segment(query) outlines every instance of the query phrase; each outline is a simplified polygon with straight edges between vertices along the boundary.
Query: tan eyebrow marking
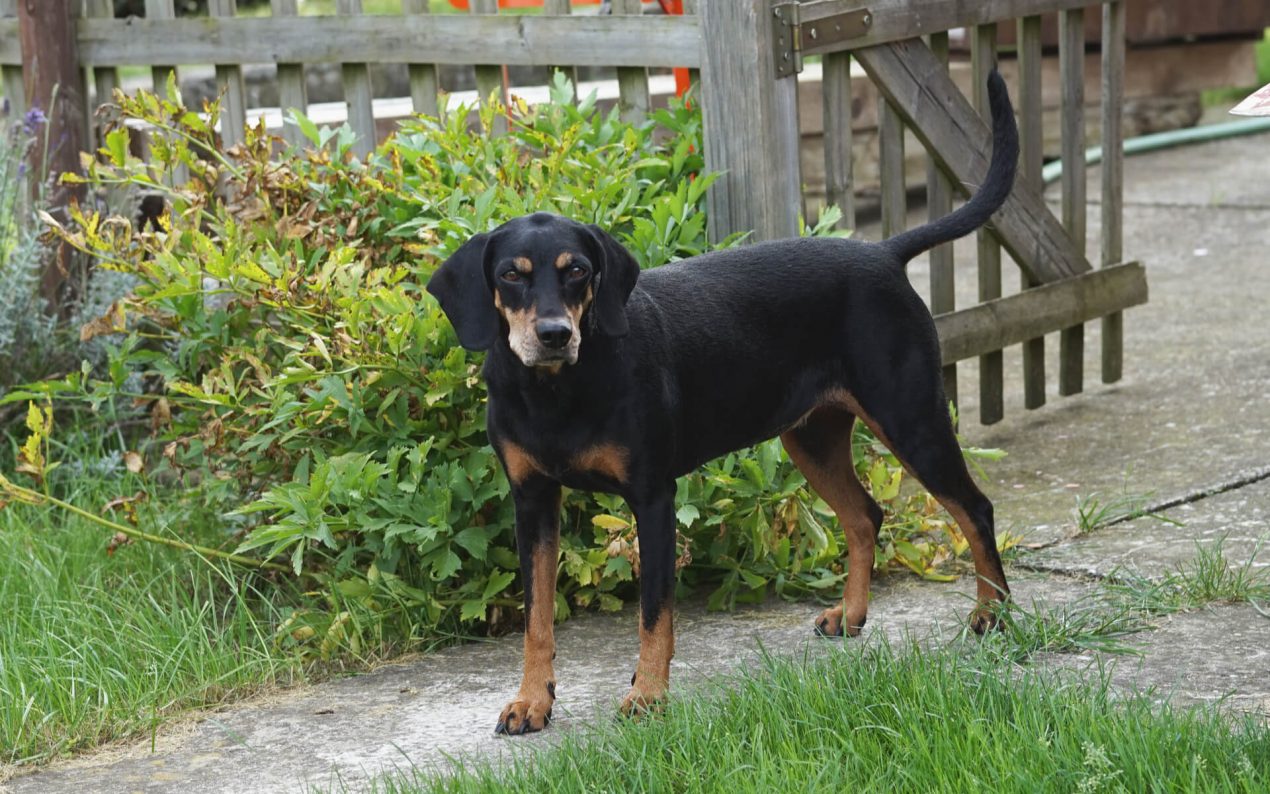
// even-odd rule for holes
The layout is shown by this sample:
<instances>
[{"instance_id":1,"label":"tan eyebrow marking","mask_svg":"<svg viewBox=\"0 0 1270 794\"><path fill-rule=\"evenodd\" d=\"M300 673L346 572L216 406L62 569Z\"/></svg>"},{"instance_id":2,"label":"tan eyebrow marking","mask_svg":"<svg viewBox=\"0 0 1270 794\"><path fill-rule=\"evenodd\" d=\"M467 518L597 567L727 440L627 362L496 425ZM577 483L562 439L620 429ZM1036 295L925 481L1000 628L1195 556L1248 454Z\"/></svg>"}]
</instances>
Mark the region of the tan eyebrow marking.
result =
<instances>
[{"instance_id":1,"label":"tan eyebrow marking","mask_svg":"<svg viewBox=\"0 0 1270 794\"><path fill-rule=\"evenodd\" d=\"M557 258L555 262L555 267L558 269L563 269L573 262L574 255L570 252L562 252Z\"/></svg>"},{"instance_id":2,"label":"tan eyebrow marking","mask_svg":"<svg viewBox=\"0 0 1270 794\"><path fill-rule=\"evenodd\" d=\"M533 272L533 263L529 258L521 256L513 258L513 263L519 272L526 274Z\"/></svg>"}]
</instances>

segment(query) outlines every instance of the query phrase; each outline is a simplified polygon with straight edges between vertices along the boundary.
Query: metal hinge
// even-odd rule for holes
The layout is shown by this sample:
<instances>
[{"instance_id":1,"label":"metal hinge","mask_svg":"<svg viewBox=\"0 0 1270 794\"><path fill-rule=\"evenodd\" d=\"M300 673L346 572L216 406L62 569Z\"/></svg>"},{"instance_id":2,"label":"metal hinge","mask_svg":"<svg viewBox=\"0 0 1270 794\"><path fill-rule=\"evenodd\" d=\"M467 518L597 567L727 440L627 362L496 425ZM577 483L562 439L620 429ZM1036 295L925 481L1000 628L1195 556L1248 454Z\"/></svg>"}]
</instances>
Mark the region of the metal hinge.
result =
<instances>
[{"instance_id":1,"label":"metal hinge","mask_svg":"<svg viewBox=\"0 0 1270 794\"><path fill-rule=\"evenodd\" d=\"M835 8L847 5L847 0L814 0L810 2L780 2L773 7L774 18L772 28L775 69L777 78L793 76L802 71L804 54L816 51L824 51L836 43L863 35L872 27L873 15L867 8L855 8L839 11Z\"/></svg>"}]
</instances>

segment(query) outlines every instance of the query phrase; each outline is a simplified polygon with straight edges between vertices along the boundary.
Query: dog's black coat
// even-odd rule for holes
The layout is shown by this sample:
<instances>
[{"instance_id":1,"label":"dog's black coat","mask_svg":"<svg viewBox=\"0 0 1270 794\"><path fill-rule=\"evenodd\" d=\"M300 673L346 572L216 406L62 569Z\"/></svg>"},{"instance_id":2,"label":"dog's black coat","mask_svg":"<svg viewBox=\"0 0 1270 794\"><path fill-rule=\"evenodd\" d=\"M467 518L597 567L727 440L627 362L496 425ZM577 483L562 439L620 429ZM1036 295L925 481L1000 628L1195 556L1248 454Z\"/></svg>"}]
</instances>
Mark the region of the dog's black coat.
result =
<instances>
[{"instance_id":1,"label":"dog's black coat","mask_svg":"<svg viewBox=\"0 0 1270 794\"><path fill-rule=\"evenodd\" d=\"M542 213L512 220L491 233L475 236L440 268L429 284L468 349L487 349L488 434L512 479L523 573L528 581L534 548L555 549L560 485L623 495L637 516L641 563L642 626L656 626L674 597L675 479L710 459L783 433L788 443L799 444L809 465L831 469L843 426L849 434L853 415L867 421L932 493L967 516L978 572L1004 595L1005 582L995 547L991 504L971 482L954 437L941 384L939 345L931 316L907 280L903 266L919 252L969 233L989 220L1011 190L1017 156L1017 131L1003 81L994 73L989 81L994 127L994 153L986 183L965 206L941 220L879 243L834 239L791 239L707 254L644 272L619 244L598 228ZM530 367L509 346L510 318L529 316L542 339L543 319L566 318L570 308L581 317L576 364L549 359ZM607 465L587 465L583 450L605 450ZM868 519L875 533L882 514L866 495ZM533 611L531 582L526 582L527 612ZM520 730L540 728L525 718Z\"/></svg>"}]
</instances>

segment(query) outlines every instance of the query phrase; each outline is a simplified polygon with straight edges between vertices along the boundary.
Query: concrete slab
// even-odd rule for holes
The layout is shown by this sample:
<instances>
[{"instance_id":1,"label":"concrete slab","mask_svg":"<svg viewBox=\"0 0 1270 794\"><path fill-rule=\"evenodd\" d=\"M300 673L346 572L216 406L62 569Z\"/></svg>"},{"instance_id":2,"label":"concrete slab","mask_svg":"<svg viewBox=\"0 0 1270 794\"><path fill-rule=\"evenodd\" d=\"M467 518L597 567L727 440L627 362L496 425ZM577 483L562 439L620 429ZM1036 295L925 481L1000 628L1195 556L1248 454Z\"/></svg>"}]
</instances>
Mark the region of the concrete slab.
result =
<instances>
[{"instance_id":1,"label":"concrete slab","mask_svg":"<svg viewBox=\"0 0 1270 794\"><path fill-rule=\"evenodd\" d=\"M1270 720L1270 621L1247 605L1213 607L1164 619L1158 630L1138 636L1143 640L1141 657L1098 658L1095 654L1067 655L1048 654L1035 657L1034 663L1058 669L1091 670L1101 662L1108 665L1112 685L1127 691L1146 692L1157 702L1168 701L1177 707L1219 703L1233 713L1250 714Z\"/></svg>"},{"instance_id":2,"label":"concrete slab","mask_svg":"<svg viewBox=\"0 0 1270 794\"><path fill-rule=\"evenodd\" d=\"M376 773L413 765L425 768L446 765L451 758L492 755L539 747L578 727L609 718L626 689L638 650L635 610L616 615L585 615L558 627L558 696L552 730L525 737L494 737L495 718L520 681L520 635L455 647L357 676L285 693L265 702L243 704L203 716L191 725L160 728L152 753L150 741L82 757L7 783L13 794L78 790L107 794L131 792L284 792L341 781L352 785ZM677 692L754 660L761 650L776 655L825 654L842 648L845 641L814 638L811 628L817 605L777 601L727 614L707 614L699 602L686 605L678 614L676 655L672 672ZM946 586L893 575L878 580L864 637L942 642L957 635L975 588L970 578ZM1088 583L1018 571L1011 580L1021 604L1063 602L1089 592Z\"/></svg>"},{"instance_id":3,"label":"concrete slab","mask_svg":"<svg viewBox=\"0 0 1270 794\"><path fill-rule=\"evenodd\" d=\"M1060 544L1026 556L1027 563L1062 571L1103 576L1121 568L1152 576L1167 574L1193 560L1199 543L1208 546L1221 541L1224 554L1234 567L1250 563L1270 580L1270 479L1230 492L1176 507L1161 514L1181 523L1174 525L1150 518L1140 518L1101 529L1067 543ZM1264 639L1270 646L1270 633Z\"/></svg>"}]
</instances>

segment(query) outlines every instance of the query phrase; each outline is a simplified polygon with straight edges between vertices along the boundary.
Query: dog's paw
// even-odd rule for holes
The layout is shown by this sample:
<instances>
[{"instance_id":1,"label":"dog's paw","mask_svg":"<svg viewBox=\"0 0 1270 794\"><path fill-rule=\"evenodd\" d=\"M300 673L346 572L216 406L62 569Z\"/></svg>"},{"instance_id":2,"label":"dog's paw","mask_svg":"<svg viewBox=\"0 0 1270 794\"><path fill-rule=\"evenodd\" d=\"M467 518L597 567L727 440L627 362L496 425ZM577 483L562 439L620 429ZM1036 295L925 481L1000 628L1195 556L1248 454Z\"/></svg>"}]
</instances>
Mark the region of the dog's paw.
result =
<instances>
[{"instance_id":1,"label":"dog's paw","mask_svg":"<svg viewBox=\"0 0 1270 794\"><path fill-rule=\"evenodd\" d=\"M500 714L494 734L519 735L540 731L550 723L554 698L548 697L533 699L518 697L506 706Z\"/></svg>"},{"instance_id":2,"label":"dog's paw","mask_svg":"<svg viewBox=\"0 0 1270 794\"><path fill-rule=\"evenodd\" d=\"M824 637L855 637L859 635L865 621L863 616L853 621L843 619L844 612L840 606L823 611L817 618L814 625L814 630L817 636Z\"/></svg>"},{"instance_id":3,"label":"dog's paw","mask_svg":"<svg viewBox=\"0 0 1270 794\"><path fill-rule=\"evenodd\" d=\"M667 690L665 686L642 686L639 681L635 681L620 705L620 714L625 717L636 718L646 714L658 713L664 708Z\"/></svg>"},{"instance_id":4,"label":"dog's paw","mask_svg":"<svg viewBox=\"0 0 1270 794\"><path fill-rule=\"evenodd\" d=\"M971 629L978 635L983 635L994 630L1004 630L1004 613L1005 605L997 600L986 603L981 603L971 612L968 618L968 623Z\"/></svg>"}]
</instances>

